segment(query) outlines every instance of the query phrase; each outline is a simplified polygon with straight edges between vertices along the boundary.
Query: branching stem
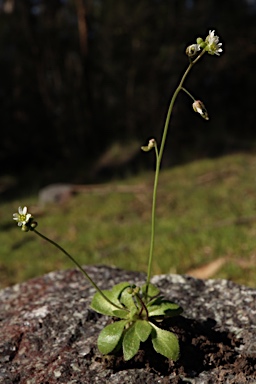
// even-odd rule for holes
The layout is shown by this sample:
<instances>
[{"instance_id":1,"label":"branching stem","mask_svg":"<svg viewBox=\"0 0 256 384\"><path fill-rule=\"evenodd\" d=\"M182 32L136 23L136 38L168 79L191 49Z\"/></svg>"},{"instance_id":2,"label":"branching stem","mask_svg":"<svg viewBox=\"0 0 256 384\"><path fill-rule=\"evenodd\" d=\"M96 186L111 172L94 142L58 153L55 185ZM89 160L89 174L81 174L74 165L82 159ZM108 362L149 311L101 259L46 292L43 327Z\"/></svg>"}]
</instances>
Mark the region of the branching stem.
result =
<instances>
[{"instance_id":1,"label":"branching stem","mask_svg":"<svg viewBox=\"0 0 256 384\"><path fill-rule=\"evenodd\" d=\"M161 164L162 159L165 145L169 126L171 116L176 98L181 90L185 91L190 97L194 100L193 96L184 88L183 89L183 84L185 80L193 65L202 57L206 50L204 50L192 61L191 61L173 95L169 106L165 123L159 152L155 145L156 159L156 164L154 185L153 192L152 204L151 225L151 238L149 255L147 276L145 294L146 302L148 297L148 290L151 276L152 268L152 262L154 249L155 229L156 204L158 182Z\"/></svg>"}]
</instances>

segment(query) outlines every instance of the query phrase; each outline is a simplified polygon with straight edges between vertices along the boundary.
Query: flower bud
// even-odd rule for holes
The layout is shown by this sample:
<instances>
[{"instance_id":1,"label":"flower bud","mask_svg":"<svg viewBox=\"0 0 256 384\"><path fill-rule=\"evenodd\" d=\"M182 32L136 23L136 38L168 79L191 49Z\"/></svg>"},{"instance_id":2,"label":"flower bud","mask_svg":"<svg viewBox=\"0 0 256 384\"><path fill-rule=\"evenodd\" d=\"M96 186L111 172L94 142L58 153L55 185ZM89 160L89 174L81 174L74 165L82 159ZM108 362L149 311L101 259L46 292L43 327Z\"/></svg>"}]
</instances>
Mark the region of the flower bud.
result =
<instances>
[{"instance_id":1,"label":"flower bud","mask_svg":"<svg viewBox=\"0 0 256 384\"><path fill-rule=\"evenodd\" d=\"M21 230L24 232L28 232L30 228L29 227L29 226L25 224L21 226Z\"/></svg>"},{"instance_id":2,"label":"flower bud","mask_svg":"<svg viewBox=\"0 0 256 384\"><path fill-rule=\"evenodd\" d=\"M31 231L32 230L36 228L38 224L37 222L33 221L30 226Z\"/></svg>"},{"instance_id":3,"label":"flower bud","mask_svg":"<svg viewBox=\"0 0 256 384\"><path fill-rule=\"evenodd\" d=\"M138 294L140 290L140 287L135 287L134 290L134 294Z\"/></svg>"},{"instance_id":4,"label":"flower bud","mask_svg":"<svg viewBox=\"0 0 256 384\"><path fill-rule=\"evenodd\" d=\"M198 37L196 41L199 46L203 41L204 43L204 40L200 37Z\"/></svg>"},{"instance_id":5,"label":"flower bud","mask_svg":"<svg viewBox=\"0 0 256 384\"><path fill-rule=\"evenodd\" d=\"M146 152L150 151L150 150L156 146L156 142L155 139L150 139L148 145L146 146L142 146L141 149Z\"/></svg>"},{"instance_id":6,"label":"flower bud","mask_svg":"<svg viewBox=\"0 0 256 384\"><path fill-rule=\"evenodd\" d=\"M191 45L186 48L186 52L187 56L191 58L194 57L201 48L200 47L198 44L193 44Z\"/></svg>"},{"instance_id":7,"label":"flower bud","mask_svg":"<svg viewBox=\"0 0 256 384\"><path fill-rule=\"evenodd\" d=\"M199 113L205 120L209 120L208 114L206 109L204 105L200 100L196 100L192 105L193 108L195 112Z\"/></svg>"},{"instance_id":8,"label":"flower bud","mask_svg":"<svg viewBox=\"0 0 256 384\"><path fill-rule=\"evenodd\" d=\"M133 290L132 287L128 287L126 291L127 291L128 294L133 294Z\"/></svg>"}]
</instances>

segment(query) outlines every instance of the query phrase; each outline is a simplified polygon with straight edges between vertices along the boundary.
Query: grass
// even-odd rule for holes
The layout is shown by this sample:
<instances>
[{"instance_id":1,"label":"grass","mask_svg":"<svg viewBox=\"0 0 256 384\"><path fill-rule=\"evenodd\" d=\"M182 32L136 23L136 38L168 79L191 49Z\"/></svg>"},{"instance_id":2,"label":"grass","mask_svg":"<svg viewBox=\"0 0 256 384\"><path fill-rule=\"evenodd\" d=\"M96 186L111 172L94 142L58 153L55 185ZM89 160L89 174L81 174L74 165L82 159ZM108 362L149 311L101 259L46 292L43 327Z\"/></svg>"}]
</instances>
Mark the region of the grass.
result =
<instances>
[{"instance_id":1,"label":"grass","mask_svg":"<svg viewBox=\"0 0 256 384\"><path fill-rule=\"evenodd\" d=\"M255 287L256 269L256 155L239 154L212 160L203 160L163 171L160 176L157 211L155 252L153 266L153 274L170 273L185 273L195 270L201 271L201 277L206 277L205 272L209 270L216 259L224 258L224 263L217 271L208 273L213 278L225 278L241 284ZM49 205L44 208L38 206L37 195L2 203L0 214L0 288L4 287L56 269L73 268L71 262L55 248L32 233L22 233L12 220L12 213L16 212L18 207L26 205L39 223L38 230L61 245L83 264L105 264L131 270L146 271L149 245L153 173L148 173L125 181L112 183L113 186L120 183L132 186L143 185L141 191L122 193L114 192L80 193L61 205Z\"/></svg>"}]
</instances>

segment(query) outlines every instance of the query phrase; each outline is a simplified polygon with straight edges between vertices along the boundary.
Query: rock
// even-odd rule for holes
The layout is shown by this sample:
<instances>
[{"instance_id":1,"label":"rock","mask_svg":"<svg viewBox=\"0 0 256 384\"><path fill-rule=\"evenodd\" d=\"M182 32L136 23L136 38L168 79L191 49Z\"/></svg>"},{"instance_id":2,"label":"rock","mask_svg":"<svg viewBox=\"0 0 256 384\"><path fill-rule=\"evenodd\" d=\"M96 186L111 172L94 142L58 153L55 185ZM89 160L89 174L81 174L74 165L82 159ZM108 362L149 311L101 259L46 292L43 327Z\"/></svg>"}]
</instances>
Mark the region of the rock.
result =
<instances>
[{"instance_id":1,"label":"rock","mask_svg":"<svg viewBox=\"0 0 256 384\"><path fill-rule=\"evenodd\" d=\"M73 189L73 185L69 184L50 184L40 190L38 195L39 203L40 205L44 205L50 203L60 203L58 204L65 202L70 199L74 193Z\"/></svg>"},{"instance_id":2,"label":"rock","mask_svg":"<svg viewBox=\"0 0 256 384\"><path fill-rule=\"evenodd\" d=\"M173 319L168 324L179 337L181 348L181 358L174 364L156 353L151 353L147 343L135 358L128 362L124 362L121 357L103 358L98 351L96 345L98 334L110 319L93 312L89 306L94 291L78 270L67 270L54 272L5 289L0 292L0 384L18 383L23 384L51 384L55 383L74 384L109 383L113 384L176 383L188 382L198 384L213 383L231 383L235 384L256 383L256 289L240 286L226 280L201 280L181 275L162 275L153 277L152 282L158 286L167 298L181 305L184 309L183 315ZM90 266L85 268L101 287L108 288L121 281L129 281L138 285L144 283L145 277L143 273L128 272L113 268L101 266L97 267Z\"/></svg>"},{"instance_id":3,"label":"rock","mask_svg":"<svg viewBox=\"0 0 256 384\"><path fill-rule=\"evenodd\" d=\"M73 196L78 193L99 194L109 194L114 192L117 193L145 193L145 185L128 185L94 184L87 185L71 184L62 184L58 183L48 185L39 190L38 197L38 201L40 206L44 206L50 203L61 204L66 202Z\"/></svg>"}]
</instances>

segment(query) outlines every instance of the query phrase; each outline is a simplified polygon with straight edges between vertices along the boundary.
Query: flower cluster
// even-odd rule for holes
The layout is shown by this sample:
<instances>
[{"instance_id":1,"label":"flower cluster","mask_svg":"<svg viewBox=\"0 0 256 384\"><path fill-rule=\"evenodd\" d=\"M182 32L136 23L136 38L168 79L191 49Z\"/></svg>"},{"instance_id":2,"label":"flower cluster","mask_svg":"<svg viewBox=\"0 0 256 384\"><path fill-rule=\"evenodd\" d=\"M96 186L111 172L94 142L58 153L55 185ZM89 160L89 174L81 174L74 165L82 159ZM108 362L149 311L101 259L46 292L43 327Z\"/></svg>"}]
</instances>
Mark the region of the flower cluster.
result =
<instances>
[{"instance_id":1,"label":"flower cluster","mask_svg":"<svg viewBox=\"0 0 256 384\"><path fill-rule=\"evenodd\" d=\"M204 41L201 37L197 38L196 44L193 44L187 47L186 52L188 56L188 57L193 58L197 53L199 51L202 49L212 55L214 55L214 54L219 56L220 54L223 50L221 47L222 45L223 44L219 42L219 37L215 34L215 30L210 30L208 35Z\"/></svg>"}]
</instances>

